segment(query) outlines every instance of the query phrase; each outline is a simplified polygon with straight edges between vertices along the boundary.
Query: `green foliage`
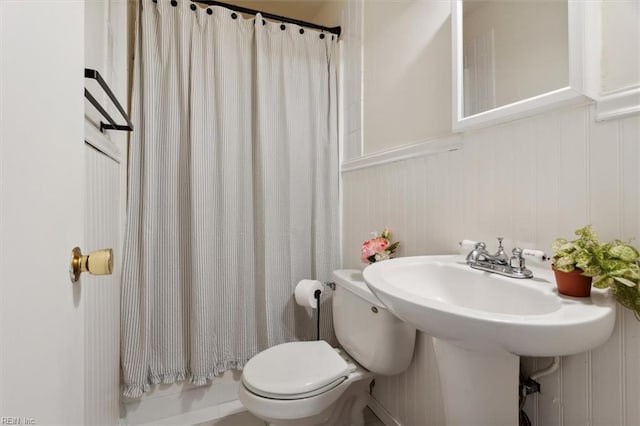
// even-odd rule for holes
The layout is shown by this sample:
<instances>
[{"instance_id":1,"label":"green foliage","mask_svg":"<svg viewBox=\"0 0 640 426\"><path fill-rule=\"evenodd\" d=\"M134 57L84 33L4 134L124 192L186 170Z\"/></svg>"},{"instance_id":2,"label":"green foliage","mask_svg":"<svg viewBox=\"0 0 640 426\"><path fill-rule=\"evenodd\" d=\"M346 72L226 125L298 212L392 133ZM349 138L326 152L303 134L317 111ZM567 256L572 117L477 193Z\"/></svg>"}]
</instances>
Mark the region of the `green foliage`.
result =
<instances>
[{"instance_id":1,"label":"green foliage","mask_svg":"<svg viewBox=\"0 0 640 426\"><path fill-rule=\"evenodd\" d=\"M554 266L559 271L570 272L577 268L582 270L585 276L594 277L593 285L598 288L611 288L618 302L625 307L632 310L639 321L640 319L640 268L639 264L640 254L637 249L628 243L618 240L605 243L600 243L592 227L589 225L576 231L577 239L570 241L560 238L556 239L552 244Z\"/></svg>"},{"instance_id":2,"label":"green foliage","mask_svg":"<svg viewBox=\"0 0 640 426\"><path fill-rule=\"evenodd\" d=\"M600 248L600 244L590 225L576 231L575 234L579 236L578 239L571 241L561 238L556 239L551 246L554 253L553 259L556 269L566 272L570 272L577 268L582 269L587 276L598 276L600 272L598 259L602 256Z\"/></svg>"},{"instance_id":3,"label":"green foliage","mask_svg":"<svg viewBox=\"0 0 640 426\"><path fill-rule=\"evenodd\" d=\"M631 287L622 285L612 287L617 300L620 304L629 309L633 311L637 319L640 321L640 286L636 285L635 287Z\"/></svg>"}]
</instances>

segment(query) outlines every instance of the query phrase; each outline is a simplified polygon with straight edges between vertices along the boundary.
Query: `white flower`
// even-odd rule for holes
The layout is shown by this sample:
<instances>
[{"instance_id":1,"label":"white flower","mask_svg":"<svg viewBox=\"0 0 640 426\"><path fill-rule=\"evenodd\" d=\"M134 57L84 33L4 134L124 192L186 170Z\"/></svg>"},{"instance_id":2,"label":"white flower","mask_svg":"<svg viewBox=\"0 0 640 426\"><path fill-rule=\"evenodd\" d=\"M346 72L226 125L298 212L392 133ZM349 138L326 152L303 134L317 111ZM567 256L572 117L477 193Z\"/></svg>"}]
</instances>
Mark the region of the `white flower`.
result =
<instances>
[{"instance_id":1,"label":"white flower","mask_svg":"<svg viewBox=\"0 0 640 426\"><path fill-rule=\"evenodd\" d=\"M388 250L385 250L385 251L378 253L375 256L376 261L378 261L385 260L389 258L391 254Z\"/></svg>"}]
</instances>

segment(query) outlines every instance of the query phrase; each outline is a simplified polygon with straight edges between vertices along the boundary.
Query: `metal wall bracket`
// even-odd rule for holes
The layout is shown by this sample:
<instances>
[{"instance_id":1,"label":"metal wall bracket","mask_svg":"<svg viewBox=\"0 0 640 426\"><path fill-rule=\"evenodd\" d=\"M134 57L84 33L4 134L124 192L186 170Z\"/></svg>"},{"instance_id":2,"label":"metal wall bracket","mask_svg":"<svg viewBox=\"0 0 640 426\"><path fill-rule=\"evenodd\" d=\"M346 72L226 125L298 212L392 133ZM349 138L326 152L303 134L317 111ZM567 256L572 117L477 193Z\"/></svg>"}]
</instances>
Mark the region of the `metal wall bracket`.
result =
<instances>
[{"instance_id":1,"label":"metal wall bracket","mask_svg":"<svg viewBox=\"0 0 640 426\"><path fill-rule=\"evenodd\" d=\"M85 78L88 78L96 80L125 120L126 125L118 124L114 120L100 104L90 92L85 88L84 93L85 97L108 122L109 123L100 122L100 129L101 133L104 129L110 130L133 131L133 126L129 117L105 81L97 70L85 68Z\"/></svg>"}]
</instances>

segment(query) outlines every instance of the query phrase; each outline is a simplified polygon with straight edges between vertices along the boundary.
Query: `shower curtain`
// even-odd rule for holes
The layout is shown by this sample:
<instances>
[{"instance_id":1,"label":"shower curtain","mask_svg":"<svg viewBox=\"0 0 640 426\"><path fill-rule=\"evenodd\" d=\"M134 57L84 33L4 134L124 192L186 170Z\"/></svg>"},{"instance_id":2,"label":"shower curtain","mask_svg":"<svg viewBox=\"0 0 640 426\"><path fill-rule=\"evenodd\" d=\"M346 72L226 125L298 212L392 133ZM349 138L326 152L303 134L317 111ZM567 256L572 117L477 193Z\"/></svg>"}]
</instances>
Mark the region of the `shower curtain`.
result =
<instances>
[{"instance_id":1,"label":"shower curtain","mask_svg":"<svg viewBox=\"0 0 640 426\"><path fill-rule=\"evenodd\" d=\"M132 109L135 127L130 146L129 194L123 268L121 361L126 397L137 398L153 384L189 379L199 385L228 369L239 369L258 352L270 346L292 340L315 339L315 317L293 301L294 286L301 278L329 279L339 260L336 42L333 36L291 25L264 21L260 15L246 19L222 7L201 8L186 0L141 0L139 8ZM326 291L322 303L322 337L334 344L329 295Z\"/></svg>"}]
</instances>

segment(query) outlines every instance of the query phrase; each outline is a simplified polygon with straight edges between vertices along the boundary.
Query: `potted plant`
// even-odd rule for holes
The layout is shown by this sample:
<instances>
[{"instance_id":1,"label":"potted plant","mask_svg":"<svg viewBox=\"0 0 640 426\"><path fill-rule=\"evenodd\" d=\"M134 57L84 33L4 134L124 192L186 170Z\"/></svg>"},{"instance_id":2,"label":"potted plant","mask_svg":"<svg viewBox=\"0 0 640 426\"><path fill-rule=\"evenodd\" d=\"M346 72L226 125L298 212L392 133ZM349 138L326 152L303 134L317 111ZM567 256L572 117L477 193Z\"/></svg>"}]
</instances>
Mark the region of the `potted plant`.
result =
<instances>
[{"instance_id":1,"label":"potted plant","mask_svg":"<svg viewBox=\"0 0 640 426\"><path fill-rule=\"evenodd\" d=\"M576 297L589 297L592 283L592 277L599 271L597 259L597 248L600 244L597 239L590 226L574 231L580 237L572 242L560 237L552 243L553 257L553 268L559 293Z\"/></svg>"},{"instance_id":2,"label":"potted plant","mask_svg":"<svg viewBox=\"0 0 640 426\"><path fill-rule=\"evenodd\" d=\"M618 302L632 311L640 321L640 267L638 263L640 255L637 249L628 243L620 240L616 240L601 244L590 225L576 231L577 239L570 242L560 237L554 241L552 247L554 253L553 260L553 266L559 293L575 296L589 296L591 283L597 288L611 288ZM567 290L564 286L567 275L579 276L589 283L583 290Z\"/></svg>"}]
</instances>

